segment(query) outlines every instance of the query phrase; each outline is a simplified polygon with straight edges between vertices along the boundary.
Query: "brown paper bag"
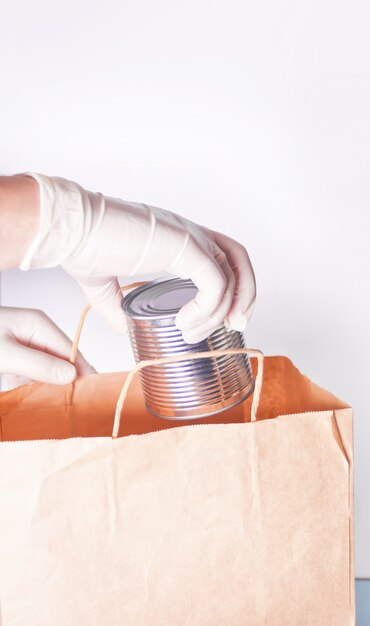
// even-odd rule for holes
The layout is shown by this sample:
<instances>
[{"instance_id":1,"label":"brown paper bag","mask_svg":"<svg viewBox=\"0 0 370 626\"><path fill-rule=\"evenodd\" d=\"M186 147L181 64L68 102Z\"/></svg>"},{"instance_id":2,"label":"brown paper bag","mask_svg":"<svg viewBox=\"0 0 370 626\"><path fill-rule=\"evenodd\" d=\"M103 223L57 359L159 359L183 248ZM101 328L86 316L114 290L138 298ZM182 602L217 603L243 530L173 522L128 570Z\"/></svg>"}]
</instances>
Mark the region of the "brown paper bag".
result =
<instances>
[{"instance_id":1,"label":"brown paper bag","mask_svg":"<svg viewBox=\"0 0 370 626\"><path fill-rule=\"evenodd\" d=\"M120 373L85 376L65 387L34 383L0 395L1 436L0 453L0 605L2 626L354 626L354 593L352 513L352 409L311 382L286 357L267 357L264 364L263 385L260 397L261 368L254 398L219 415L193 422L175 422L153 417L146 411L139 381L135 377L126 397L119 425L120 405L114 419L119 438L111 438L116 403L126 374ZM252 359L254 374L258 364Z\"/></svg>"}]
</instances>

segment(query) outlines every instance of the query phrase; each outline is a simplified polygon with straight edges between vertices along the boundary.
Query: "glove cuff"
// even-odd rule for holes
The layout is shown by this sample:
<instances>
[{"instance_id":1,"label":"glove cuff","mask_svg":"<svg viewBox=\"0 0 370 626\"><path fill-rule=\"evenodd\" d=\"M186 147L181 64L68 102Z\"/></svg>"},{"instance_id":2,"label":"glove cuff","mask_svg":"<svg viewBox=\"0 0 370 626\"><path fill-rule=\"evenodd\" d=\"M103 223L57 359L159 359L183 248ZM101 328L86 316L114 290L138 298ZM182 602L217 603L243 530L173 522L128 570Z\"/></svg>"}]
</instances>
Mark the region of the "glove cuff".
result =
<instances>
[{"instance_id":1,"label":"glove cuff","mask_svg":"<svg viewBox=\"0 0 370 626\"><path fill-rule=\"evenodd\" d=\"M30 245L19 267L22 270L53 267L63 263L78 246L84 235L84 226L86 222L86 203L89 209L88 195L86 191L76 183L57 177L50 177L40 174L25 172L24 174L33 178L38 182L40 191L40 213L39 228L37 233Z\"/></svg>"}]
</instances>

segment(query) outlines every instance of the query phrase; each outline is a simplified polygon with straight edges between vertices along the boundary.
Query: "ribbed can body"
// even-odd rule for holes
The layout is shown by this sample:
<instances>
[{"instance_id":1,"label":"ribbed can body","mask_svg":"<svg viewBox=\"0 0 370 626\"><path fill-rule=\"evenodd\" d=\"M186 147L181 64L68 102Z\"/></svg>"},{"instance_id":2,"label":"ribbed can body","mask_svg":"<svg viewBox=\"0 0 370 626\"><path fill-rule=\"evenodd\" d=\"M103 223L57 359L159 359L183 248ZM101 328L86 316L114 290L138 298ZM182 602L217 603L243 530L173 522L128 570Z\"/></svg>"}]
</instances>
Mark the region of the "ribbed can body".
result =
<instances>
[{"instance_id":1,"label":"ribbed can body","mask_svg":"<svg viewBox=\"0 0 370 626\"><path fill-rule=\"evenodd\" d=\"M156 416L172 419L194 419L217 413L242 401L253 391L254 381L248 355L224 355L219 357L204 358L146 367L140 373L141 381L147 409ZM191 299L196 291L191 282L178 279L172 279L167 281L155 281L144 286L147 290L152 289L152 299L149 290L146 295L141 287L129 294L130 302L124 304L124 308L128 318L129 335L136 362L144 360L212 350L222 350L228 348L245 348L242 333L228 329L222 324L206 339L196 344L186 344L182 338L181 332L175 327L175 315L181 304ZM136 310L131 314L136 291L141 302L135 302ZM175 307L171 303L171 292L174 296ZM168 290L164 300L162 296L167 288ZM144 309L141 316L139 308Z\"/></svg>"}]
</instances>

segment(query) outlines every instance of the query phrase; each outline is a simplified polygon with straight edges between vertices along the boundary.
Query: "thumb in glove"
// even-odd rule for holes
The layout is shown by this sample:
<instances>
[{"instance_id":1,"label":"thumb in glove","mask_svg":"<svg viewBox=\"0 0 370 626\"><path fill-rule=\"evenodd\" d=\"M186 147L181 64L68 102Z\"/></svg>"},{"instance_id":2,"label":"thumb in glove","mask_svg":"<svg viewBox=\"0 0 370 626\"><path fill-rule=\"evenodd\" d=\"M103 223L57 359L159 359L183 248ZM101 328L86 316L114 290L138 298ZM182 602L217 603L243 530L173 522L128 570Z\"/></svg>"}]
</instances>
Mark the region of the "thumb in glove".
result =
<instances>
[{"instance_id":1,"label":"thumb in glove","mask_svg":"<svg viewBox=\"0 0 370 626\"><path fill-rule=\"evenodd\" d=\"M95 370L79 352L74 366L68 361L73 343L56 324L42 311L30 309L21 309L9 307L0 307L0 374L6 374L7 383L11 382L11 386L18 385L30 380L40 381L55 384L69 384L79 375L94 374Z\"/></svg>"}]
</instances>

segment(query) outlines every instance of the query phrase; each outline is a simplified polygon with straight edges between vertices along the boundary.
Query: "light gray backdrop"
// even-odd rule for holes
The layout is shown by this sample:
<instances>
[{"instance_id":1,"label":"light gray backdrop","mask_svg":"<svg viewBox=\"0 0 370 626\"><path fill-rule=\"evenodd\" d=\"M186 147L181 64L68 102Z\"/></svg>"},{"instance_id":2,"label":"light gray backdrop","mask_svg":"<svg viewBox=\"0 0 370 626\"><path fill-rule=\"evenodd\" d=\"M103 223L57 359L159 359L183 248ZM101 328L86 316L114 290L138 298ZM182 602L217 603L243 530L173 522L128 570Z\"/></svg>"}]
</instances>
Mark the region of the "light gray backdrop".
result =
<instances>
[{"instance_id":1,"label":"light gray backdrop","mask_svg":"<svg viewBox=\"0 0 370 626\"><path fill-rule=\"evenodd\" d=\"M0 137L2 174L30 170L72 178L90 189L167 208L238 238L249 249L258 279L258 303L248 331L248 344L270 354L286 354L312 379L354 405L356 412L356 498L357 576L370 578L369 413L368 382L370 371L369 341L370 131L370 4L364 1L321 0L276 2L148 0L65 0L62 4L38 0L3 5L0 26ZM71 335L84 300L77 286L58 269L27 273L12 271L2 275L2 305L42 307ZM101 370L128 368L133 363L126 338L115 338L93 315L81 342L87 357Z\"/></svg>"}]
</instances>

